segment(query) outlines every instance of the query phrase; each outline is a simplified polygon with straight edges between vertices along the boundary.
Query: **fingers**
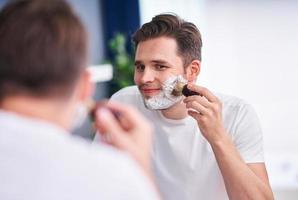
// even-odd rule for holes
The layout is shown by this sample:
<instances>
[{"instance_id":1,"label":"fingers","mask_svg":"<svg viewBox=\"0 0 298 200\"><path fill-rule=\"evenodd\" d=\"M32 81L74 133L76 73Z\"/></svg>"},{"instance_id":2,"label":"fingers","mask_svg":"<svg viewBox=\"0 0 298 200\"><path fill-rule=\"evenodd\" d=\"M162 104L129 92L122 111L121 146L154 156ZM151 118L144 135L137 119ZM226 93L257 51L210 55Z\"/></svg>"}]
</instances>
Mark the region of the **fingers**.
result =
<instances>
[{"instance_id":1,"label":"fingers","mask_svg":"<svg viewBox=\"0 0 298 200\"><path fill-rule=\"evenodd\" d=\"M222 105L220 100L207 89L199 86L193 85L195 84L190 84L189 87L196 92L199 92L203 96L195 95L187 97L183 100L186 105L186 107L194 110L198 112L202 115L211 115L221 113L221 111Z\"/></svg>"},{"instance_id":2,"label":"fingers","mask_svg":"<svg viewBox=\"0 0 298 200\"><path fill-rule=\"evenodd\" d=\"M100 128L103 132L122 132L122 128L119 125L116 119L113 115L108 109L104 108L99 108L96 112L96 127Z\"/></svg>"},{"instance_id":3,"label":"fingers","mask_svg":"<svg viewBox=\"0 0 298 200\"><path fill-rule=\"evenodd\" d=\"M217 102L219 101L217 97L211 92L206 88L199 86L196 85L192 83L190 83L187 85L188 89L189 89L193 91L198 93L207 98L208 101L213 102Z\"/></svg>"},{"instance_id":4,"label":"fingers","mask_svg":"<svg viewBox=\"0 0 298 200\"><path fill-rule=\"evenodd\" d=\"M186 105L186 109L187 108L195 110L201 114L208 114L209 110L207 109L210 108L212 105L206 98L201 96L195 95L194 96L190 96L186 98L183 100Z\"/></svg>"},{"instance_id":5,"label":"fingers","mask_svg":"<svg viewBox=\"0 0 298 200\"><path fill-rule=\"evenodd\" d=\"M188 114L194 118L194 119L198 120L203 116L199 113L194 111L189 110L188 113Z\"/></svg>"},{"instance_id":6,"label":"fingers","mask_svg":"<svg viewBox=\"0 0 298 200\"><path fill-rule=\"evenodd\" d=\"M190 96L185 98L183 101L183 102L187 104L188 103L195 101L199 103L205 107L210 107L211 105L211 104L206 98L202 96L194 95L195 96Z\"/></svg>"},{"instance_id":7,"label":"fingers","mask_svg":"<svg viewBox=\"0 0 298 200\"><path fill-rule=\"evenodd\" d=\"M96 124L95 124L98 129L102 130L104 136L108 135L110 142L112 142L114 146L119 147L125 149L130 146L136 138L142 137L147 138L151 137L152 127L148 121L134 108L131 106L126 105L116 102L111 101L104 106L99 108L96 113Z\"/></svg>"},{"instance_id":8,"label":"fingers","mask_svg":"<svg viewBox=\"0 0 298 200\"><path fill-rule=\"evenodd\" d=\"M122 128L119 124L119 123L112 113L108 109L104 108L99 108L96 112L96 127L100 127L101 131L102 129L103 136L107 141L107 142L116 146L117 147L122 148L126 146L128 142L128 138L126 138Z\"/></svg>"},{"instance_id":9,"label":"fingers","mask_svg":"<svg viewBox=\"0 0 298 200\"><path fill-rule=\"evenodd\" d=\"M205 107L199 103L195 101L192 101L186 104L186 108L191 109L197 111L199 114L204 115L205 115L209 113L209 110Z\"/></svg>"}]
</instances>

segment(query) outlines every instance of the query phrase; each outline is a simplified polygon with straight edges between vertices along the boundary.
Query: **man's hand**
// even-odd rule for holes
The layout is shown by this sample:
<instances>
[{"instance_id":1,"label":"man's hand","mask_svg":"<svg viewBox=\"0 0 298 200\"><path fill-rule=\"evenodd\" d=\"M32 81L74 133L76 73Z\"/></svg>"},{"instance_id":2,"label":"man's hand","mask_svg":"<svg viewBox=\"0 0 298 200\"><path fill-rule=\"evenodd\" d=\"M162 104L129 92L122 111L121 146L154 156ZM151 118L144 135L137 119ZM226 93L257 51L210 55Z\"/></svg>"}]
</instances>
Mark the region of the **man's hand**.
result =
<instances>
[{"instance_id":1,"label":"man's hand","mask_svg":"<svg viewBox=\"0 0 298 200\"><path fill-rule=\"evenodd\" d=\"M203 87L197 86L193 84L188 84L188 89L189 89L200 94L201 95L195 95L184 98L184 103L186 103L186 107L191 110L188 111L189 115L196 119L199 127L203 135L207 140L210 143L214 142L218 140L222 137L225 132L222 119L222 105L218 98L207 89Z\"/></svg>"},{"instance_id":2,"label":"man's hand","mask_svg":"<svg viewBox=\"0 0 298 200\"><path fill-rule=\"evenodd\" d=\"M110 101L105 107L99 108L96 112L96 119L95 124L99 131L106 140L107 143L113 146L130 154L141 166L145 171L147 173L151 174L150 165L150 157L152 142L152 127L150 123L134 108L128 105L123 104Z\"/></svg>"}]
</instances>

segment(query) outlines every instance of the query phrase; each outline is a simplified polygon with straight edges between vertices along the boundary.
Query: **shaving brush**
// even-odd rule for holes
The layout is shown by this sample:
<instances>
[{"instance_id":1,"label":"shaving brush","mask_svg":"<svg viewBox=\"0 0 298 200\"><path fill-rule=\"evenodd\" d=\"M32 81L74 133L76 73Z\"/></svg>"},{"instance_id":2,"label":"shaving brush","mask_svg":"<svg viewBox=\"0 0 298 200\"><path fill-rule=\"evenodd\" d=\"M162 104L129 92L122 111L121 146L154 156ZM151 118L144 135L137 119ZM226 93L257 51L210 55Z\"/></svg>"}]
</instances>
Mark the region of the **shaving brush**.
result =
<instances>
[{"instance_id":1,"label":"shaving brush","mask_svg":"<svg viewBox=\"0 0 298 200\"><path fill-rule=\"evenodd\" d=\"M190 90L187 88L187 84L186 83L178 82L180 81L176 82L175 86L171 94L174 96L181 96L183 95L187 97L190 96L196 95L200 95L200 94L194 91Z\"/></svg>"}]
</instances>

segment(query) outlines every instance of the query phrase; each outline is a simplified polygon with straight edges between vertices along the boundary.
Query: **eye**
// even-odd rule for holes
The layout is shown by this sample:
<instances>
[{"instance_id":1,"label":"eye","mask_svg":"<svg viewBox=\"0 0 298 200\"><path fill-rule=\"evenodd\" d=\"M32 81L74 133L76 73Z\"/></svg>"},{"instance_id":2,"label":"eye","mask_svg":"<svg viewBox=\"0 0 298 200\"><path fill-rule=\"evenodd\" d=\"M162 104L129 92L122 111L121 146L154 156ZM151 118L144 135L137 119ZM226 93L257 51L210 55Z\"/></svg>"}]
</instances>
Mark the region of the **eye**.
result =
<instances>
[{"instance_id":1,"label":"eye","mask_svg":"<svg viewBox=\"0 0 298 200\"><path fill-rule=\"evenodd\" d=\"M156 70L161 71L162 71L168 68L168 67L164 65L156 64L155 67Z\"/></svg>"},{"instance_id":2,"label":"eye","mask_svg":"<svg viewBox=\"0 0 298 200\"><path fill-rule=\"evenodd\" d=\"M145 65L141 64L136 64L135 66L135 70L139 72L143 72L145 69Z\"/></svg>"}]
</instances>

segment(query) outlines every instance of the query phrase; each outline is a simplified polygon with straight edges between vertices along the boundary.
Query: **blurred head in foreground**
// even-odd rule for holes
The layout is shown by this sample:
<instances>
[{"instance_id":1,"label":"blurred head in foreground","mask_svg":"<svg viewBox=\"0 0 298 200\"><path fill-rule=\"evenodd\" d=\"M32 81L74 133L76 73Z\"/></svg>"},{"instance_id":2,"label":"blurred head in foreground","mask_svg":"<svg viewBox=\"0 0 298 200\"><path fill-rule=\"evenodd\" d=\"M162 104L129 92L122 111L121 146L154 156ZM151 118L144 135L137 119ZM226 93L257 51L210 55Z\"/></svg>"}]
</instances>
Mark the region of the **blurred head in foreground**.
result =
<instances>
[{"instance_id":1,"label":"blurred head in foreground","mask_svg":"<svg viewBox=\"0 0 298 200\"><path fill-rule=\"evenodd\" d=\"M89 79L89 74L84 70L87 63L87 34L81 22L68 4L63 1L57 0L20 0L18 1L12 1L1 10L0 17L0 108L5 110L16 111L21 114L28 115L52 121L66 129L70 128L77 105L86 100L90 95L91 86Z\"/></svg>"}]
</instances>

